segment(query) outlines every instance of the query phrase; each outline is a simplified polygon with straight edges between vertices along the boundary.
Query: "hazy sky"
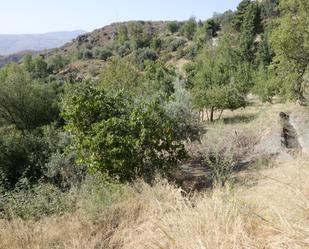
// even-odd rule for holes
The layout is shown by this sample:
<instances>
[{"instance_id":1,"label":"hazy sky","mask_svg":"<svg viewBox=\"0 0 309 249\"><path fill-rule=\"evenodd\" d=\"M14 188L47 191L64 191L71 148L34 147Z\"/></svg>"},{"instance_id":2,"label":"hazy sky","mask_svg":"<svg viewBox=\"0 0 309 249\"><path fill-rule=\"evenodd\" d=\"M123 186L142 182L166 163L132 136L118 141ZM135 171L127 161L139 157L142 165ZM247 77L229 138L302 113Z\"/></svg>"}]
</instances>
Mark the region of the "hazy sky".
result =
<instances>
[{"instance_id":1,"label":"hazy sky","mask_svg":"<svg viewBox=\"0 0 309 249\"><path fill-rule=\"evenodd\" d=\"M0 0L0 8L1 12L0 17L0 34L9 34L40 33L54 31L72 30L81 29L89 31L117 21L138 20L183 20L187 19L191 16L195 16L199 19L203 20L212 16L215 11L221 13L229 9L235 9L240 0Z\"/></svg>"}]
</instances>

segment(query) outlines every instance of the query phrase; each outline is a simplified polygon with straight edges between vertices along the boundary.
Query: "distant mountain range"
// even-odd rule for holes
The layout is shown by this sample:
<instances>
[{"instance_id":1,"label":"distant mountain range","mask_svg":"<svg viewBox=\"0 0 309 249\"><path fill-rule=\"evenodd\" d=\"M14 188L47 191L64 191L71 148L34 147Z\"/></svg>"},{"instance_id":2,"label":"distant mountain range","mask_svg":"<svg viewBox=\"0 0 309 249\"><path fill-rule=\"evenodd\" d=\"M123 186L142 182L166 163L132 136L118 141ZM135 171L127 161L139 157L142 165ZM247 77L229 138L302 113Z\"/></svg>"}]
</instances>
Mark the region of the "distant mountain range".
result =
<instances>
[{"instance_id":1,"label":"distant mountain range","mask_svg":"<svg viewBox=\"0 0 309 249\"><path fill-rule=\"evenodd\" d=\"M53 32L41 34L21 34L23 35L0 34L0 55L4 56L22 52L23 51L39 51L47 49L56 48L61 46L75 38L80 35L86 33L86 31L80 30L73 31Z\"/></svg>"}]
</instances>

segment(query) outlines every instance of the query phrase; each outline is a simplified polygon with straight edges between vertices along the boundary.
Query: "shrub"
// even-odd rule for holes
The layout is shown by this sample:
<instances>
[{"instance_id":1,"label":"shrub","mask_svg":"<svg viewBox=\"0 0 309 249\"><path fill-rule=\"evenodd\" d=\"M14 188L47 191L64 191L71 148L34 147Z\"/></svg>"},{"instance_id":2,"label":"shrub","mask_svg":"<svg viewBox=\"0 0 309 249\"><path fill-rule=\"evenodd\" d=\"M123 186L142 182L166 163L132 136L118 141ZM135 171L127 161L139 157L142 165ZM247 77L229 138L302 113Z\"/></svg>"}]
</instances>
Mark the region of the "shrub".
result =
<instances>
[{"instance_id":1,"label":"shrub","mask_svg":"<svg viewBox=\"0 0 309 249\"><path fill-rule=\"evenodd\" d=\"M142 80L143 80L143 95L150 96L157 96L159 95L166 98L169 98L174 91L174 87L173 82L175 81L176 77L176 73L175 68L168 66L162 61L159 60L154 62L152 61L148 61L145 63L144 76Z\"/></svg>"},{"instance_id":2,"label":"shrub","mask_svg":"<svg viewBox=\"0 0 309 249\"><path fill-rule=\"evenodd\" d=\"M64 104L63 116L67 122L67 130L72 133L78 153L78 158L80 162L85 163L91 172L101 172L121 181L129 181L134 179L139 176L150 182L156 171L165 173L180 160L184 158L186 154L182 143L177 141L177 137L173 130L173 123L157 102L133 104L132 100L126 98L122 92L115 95L109 95L103 90L98 90L91 86L83 86L83 88L72 93L67 98Z\"/></svg>"},{"instance_id":3,"label":"shrub","mask_svg":"<svg viewBox=\"0 0 309 249\"><path fill-rule=\"evenodd\" d=\"M59 132L53 127L47 127L39 128L30 132L31 131L21 131L11 126L12 127L2 127L0 130L0 170L2 177L2 185L11 190L21 179L26 178L30 183L34 183L41 179L44 175L46 170L45 165L49 160L51 155L58 150L63 149L59 144Z\"/></svg>"},{"instance_id":4,"label":"shrub","mask_svg":"<svg viewBox=\"0 0 309 249\"><path fill-rule=\"evenodd\" d=\"M195 45L191 45L187 47L186 47L183 52L184 54L185 59L189 60L193 60L197 55L198 54L198 50L196 46Z\"/></svg>"},{"instance_id":5,"label":"shrub","mask_svg":"<svg viewBox=\"0 0 309 249\"><path fill-rule=\"evenodd\" d=\"M137 52L137 61L140 66L144 66L144 62L148 60L153 61L157 60L158 59L158 55L157 52L152 49L146 48L142 49L139 49Z\"/></svg>"},{"instance_id":6,"label":"shrub","mask_svg":"<svg viewBox=\"0 0 309 249\"><path fill-rule=\"evenodd\" d=\"M93 58L93 54L92 50L88 49L86 49L82 51L82 58L85 59L92 59Z\"/></svg>"},{"instance_id":7,"label":"shrub","mask_svg":"<svg viewBox=\"0 0 309 249\"><path fill-rule=\"evenodd\" d=\"M171 97L171 101L166 104L165 108L168 116L175 122L174 131L179 140L188 140L192 141L199 140L200 136L203 131L200 123L198 113L194 111L194 110L190 93L184 88L184 83L178 80L174 85L175 92Z\"/></svg>"},{"instance_id":8,"label":"shrub","mask_svg":"<svg viewBox=\"0 0 309 249\"><path fill-rule=\"evenodd\" d=\"M194 17L191 18L183 24L182 29L181 27L181 32L188 40L192 40L196 31L197 27L197 25L196 21Z\"/></svg>"},{"instance_id":9,"label":"shrub","mask_svg":"<svg viewBox=\"0 0 309 249\"><path fill-rule=\"evenodd\" d=\"M172 52L177 50L177 49L182 47L188 42L183 38L176 38L178 39L173 40L170 44L168 48L168 50Z\"/></svg>"},{"instance_id":10,"label":"shrub","mask_svg":"<svg viewBox=\"0 0 309 249\"><path fill-rule=\"evenodd\" d=\"M106 47L102 48L97 48L95 51L94 56L99 59L102 60L106 61L109 58L113 55L112 50L110 48Z\"/></svg>"},{"instance_id":11,"label":"shrub","mask_svg":"<svg viewBox=\"0 0 309 249\"><path fill-rule=\"evenodd\" d=\"M59 111L57 103L57 86L53 84L46 84L40 81L36 81L31 79L30 75L17 65L12 64L8 66L0 71L0 100L1 104L0 109L0 123L7 125L14 125L19 129L34 129L37 127L48 124L58 119Z\"/></svg>"},{"instance_id":12,"label":"shrub","mask_svg":"<svg viewBox=\"0 0 309 249\"><path fill-rule=\"evenodd\" d=\"M178 31L180 27L179 23L176 21L172 21L167 23L167 27L168 31L172 32L170 33L174 33L178 32Z\"/></svg>"},{"instance_id":13,"label":"shrub","mask_svg":"<svg viewBox=\"0 0 309 249\"><path fill-rule=\"evenodd\" d=\"M66 58L65 58L59 54L57 54L48 59L48 70L51 72L55 72L59 71L65 67L69 62L70 61Z\"/></svg>"},{"instance_id":14,"label":"shrub","mask_svg":"<svg viewBox=\"0 0 309 249\"><path fill-rule=\"evenodd\" d=\"M130 52L130 42L126 41L128 42L124 42L123 45L119 46L117 49L117 53L120 57L124 57L126 55Z\"/></svg>"},{"instance_id":15,"label":"shrub","mask_svg":"<svg viewBox=\"0 0 309 249\"><path fill-rule=\"evenodd\" d=\"M67 193L62 192L57 188L50 184L38 184L30 188L18 189L4 194L2 199L0 199L0 219L2 218L9 219L18 217L24 219L37 219L56 214L61 214L73 211L75 207L75 201L74 196Z\"/></svg>"}]
</instances>

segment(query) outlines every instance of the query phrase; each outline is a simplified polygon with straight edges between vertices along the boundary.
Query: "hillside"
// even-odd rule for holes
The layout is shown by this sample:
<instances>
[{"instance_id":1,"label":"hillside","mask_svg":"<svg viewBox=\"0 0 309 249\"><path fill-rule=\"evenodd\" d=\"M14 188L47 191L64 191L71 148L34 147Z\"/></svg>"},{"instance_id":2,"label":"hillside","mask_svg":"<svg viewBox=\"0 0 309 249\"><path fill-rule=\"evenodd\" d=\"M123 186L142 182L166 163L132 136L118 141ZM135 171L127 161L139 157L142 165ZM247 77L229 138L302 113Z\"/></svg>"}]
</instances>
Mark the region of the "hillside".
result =
<instances>
[{"instance_id":1,"label":"hillside","mask_svg":"<svg viewBox=\"0 0 309 249\"><path fill-rule=\"evenodd\" d=\"M32 34L12 35L0 34L0 55L7 55L29 50L39 51L47 49L56 48L61 46L70 41L77 36L86 32L81 30L77 30L75 31L52 32L43 34Z\"/></svg>"},{"instance_id":2,"label":"hillside","mask_svg":"<svg viewBox=\"0 0 309 249\"><path fill-rule=\"evenodd\" d=\"M132 21L114 23L80 36L56 49L46 50L34 55L26 54L21 63L11 63L0 69L0 249L31 248L50 249L219 249L309 249L309 243L309 131L309 2L305 0L242 0L235 11L227 11L206 20L197 20L193 17L183 21Z\"/></svg>"}]
</instances>

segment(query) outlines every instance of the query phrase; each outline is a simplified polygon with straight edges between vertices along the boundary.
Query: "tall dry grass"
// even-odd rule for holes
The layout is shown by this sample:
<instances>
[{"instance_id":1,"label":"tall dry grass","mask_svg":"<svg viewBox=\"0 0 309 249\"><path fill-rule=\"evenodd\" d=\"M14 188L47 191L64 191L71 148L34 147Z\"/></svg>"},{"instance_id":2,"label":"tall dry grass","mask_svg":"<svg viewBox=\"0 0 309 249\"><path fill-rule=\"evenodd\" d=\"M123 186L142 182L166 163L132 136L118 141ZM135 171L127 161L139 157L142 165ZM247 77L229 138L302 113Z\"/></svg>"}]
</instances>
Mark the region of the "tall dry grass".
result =
<instances>
[{"instance_id":1,"label":"tall dry grass","mask_svg":"<svg viewBox=\"0 0 309 249\"><path fill-rule=\"evenodd\" d=\"M227 187L223 189L217 188L210 192L197 194L189 199L185 197L181 190L164 181L160 181L152 187L140 181L127 189L126 198L114 204L109 208L102 210L102 214L93 219L91 215L84 211L81 204L80 211L74 214L61 217L53 217L42 219L38 221L24 221L18 220L0 221L0 249L18 249L58 248L71 249L91 248L157 249L226 249L251 248L266 249L309 248L309 173L308 158L300 158L285 164L260 171L258 184L249 188L245 187L231 188Z\"/></svg>"}]
</instances>

